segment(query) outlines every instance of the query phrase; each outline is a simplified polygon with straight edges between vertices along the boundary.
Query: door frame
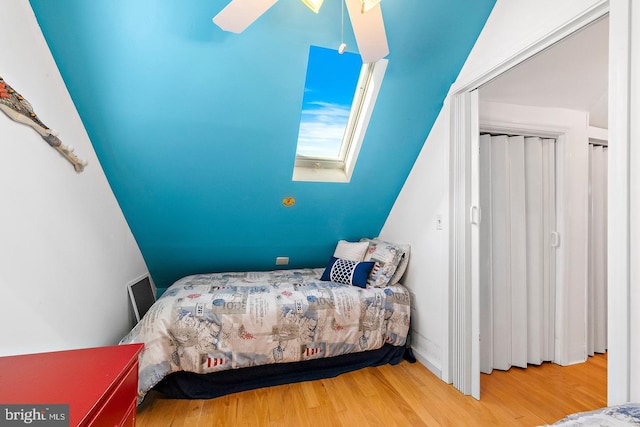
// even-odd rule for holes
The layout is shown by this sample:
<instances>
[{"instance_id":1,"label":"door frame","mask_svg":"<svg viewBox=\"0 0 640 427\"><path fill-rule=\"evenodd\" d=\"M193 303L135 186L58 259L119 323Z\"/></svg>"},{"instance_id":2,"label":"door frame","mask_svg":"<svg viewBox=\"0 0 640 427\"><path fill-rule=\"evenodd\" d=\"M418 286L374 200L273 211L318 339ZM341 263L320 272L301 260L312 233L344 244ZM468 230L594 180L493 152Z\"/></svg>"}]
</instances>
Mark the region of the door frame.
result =
<instances>
[{"instance_id":1,"label":"door frame","mask_svg":"<svg viewBox=\"0 0 640 427\"><path fill-rule=\"evenodd\" d=\"M610 404L629 401L631 370L629 361L630 301L631 293L630 284L630 170L629 166L630 132L629 107L630 43L631 31L630 24L631 0L612 0L600 2L557 29L541 37L537 42L450 94L450 222L451 226L450 281L449 377L461 392L479 398L479 302L477 261L471 257L473 229L470 218L473 200L473 176L478 169L473 167L472 126L477 123L478 111L477 97L472 92L499 75L605 15L610 15L609 66L609 129L611 144L609 155L613 167L609 168L609 233L608 258L610 262L608 273L610 309L608 321L609 329L608 400Z\"/></svg>"}]
</instances>

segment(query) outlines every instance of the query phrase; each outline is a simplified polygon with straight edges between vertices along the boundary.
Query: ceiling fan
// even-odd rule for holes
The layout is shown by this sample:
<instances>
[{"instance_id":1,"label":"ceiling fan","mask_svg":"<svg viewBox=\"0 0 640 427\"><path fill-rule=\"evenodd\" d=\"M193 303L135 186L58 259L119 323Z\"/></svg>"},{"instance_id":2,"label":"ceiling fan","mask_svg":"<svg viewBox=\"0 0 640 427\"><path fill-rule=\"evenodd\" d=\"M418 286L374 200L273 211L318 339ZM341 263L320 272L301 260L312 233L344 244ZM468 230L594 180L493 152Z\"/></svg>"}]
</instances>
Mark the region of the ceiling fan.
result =
<instances>
[{"instance_id":1,"label":"ceiling fan","mask_svg":"<svg viewBox=\"0 0 640 427\"><path fill-rule=\"evenodd\" d=\"M389 52L385 29L379 0L339 0L345 1L360 54L364 63L374 62L386 56ZM233 0L213 18L213 22L225 31L240 33L276 3L279 0ZM314 12L318 12L324 0L300 0Z\"/></svg>"}]
</instances>

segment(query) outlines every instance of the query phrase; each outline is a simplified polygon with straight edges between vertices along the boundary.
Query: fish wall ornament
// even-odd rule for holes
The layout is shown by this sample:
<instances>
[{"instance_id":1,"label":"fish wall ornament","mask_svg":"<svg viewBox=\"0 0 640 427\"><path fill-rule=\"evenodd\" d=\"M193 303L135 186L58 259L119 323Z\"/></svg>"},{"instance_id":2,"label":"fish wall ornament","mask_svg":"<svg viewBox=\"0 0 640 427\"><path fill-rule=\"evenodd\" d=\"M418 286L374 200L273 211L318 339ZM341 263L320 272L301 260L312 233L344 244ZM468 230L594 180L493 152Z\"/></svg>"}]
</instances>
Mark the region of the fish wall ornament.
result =
<instances>
[{"instance_id":1,"label":"fish wall ornament","mask_svg":"<svg viewBox=\"0 0 640 427\"><path fill-rule=\"evenodd\" d=\"M0 75L0 108L7 116L13 120L30 126L35 129L50 146L54 148L73 165L75 171L79 173L83 171L87 164L87 160L81 160L73 153L74 149L72 146L65 146L58 138L56 132L45 125L40 120L34 112L30 103L3 80Z\"/></svg>"}]
</instances>

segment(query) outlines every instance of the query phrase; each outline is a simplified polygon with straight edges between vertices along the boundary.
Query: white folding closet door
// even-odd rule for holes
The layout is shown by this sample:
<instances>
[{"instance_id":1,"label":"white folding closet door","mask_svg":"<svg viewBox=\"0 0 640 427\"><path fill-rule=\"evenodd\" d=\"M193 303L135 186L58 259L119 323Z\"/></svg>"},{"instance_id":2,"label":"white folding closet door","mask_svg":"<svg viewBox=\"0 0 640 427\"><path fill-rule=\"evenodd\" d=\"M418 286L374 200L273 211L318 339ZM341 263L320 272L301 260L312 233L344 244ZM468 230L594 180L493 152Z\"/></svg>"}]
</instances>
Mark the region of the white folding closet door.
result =
<instances>
[{"instance_id":1,"label":"white folding closet door","mask_svg":"<svg viewBox=\"0 0 640 427\"><path fill-rule=\"evenodd\" d=\"M528 318L527 279L527 209L525 177L526 170L525 163L525 142L522 136L509 137L507 145L509 176L510 230L510 240L508 244L510 263L511 315L511 365L523 368L527 368Z\"/></svg>"},{"instance_id":2,"label":"white folding closet door","mask_svg":"<svg viewBox=\"0 0 640 427\"><path fill-rule=\"evenodd\" d=\"M527 264L527 337L527 362L531 364L539 364L545 361L553 360L553 342L555 322L555 252L551 236L556 227L555 218L555 141L551 139L543 139L535 137L525 138L525 172L527 213L527 246L526 250Z\"/></svg>"},{"instance_id":3,"label":"white folding closet door","mask_svg":"<svg viewBox=\"0 0 640 427\"><path fill-rule=\"evenodd\" d=\"M543 327L542 340L542 361L553 361L555 353L555 326L556 304L556 247L559 243L556 231L557 227L556 218L556 141L552 139L542 139L542 167L543 199L544 203L543 212L544 221L542 242L544 255L543 262L543 273L542 286L543 290L542 305L542 323ZM538 363L533 360L529 363Z\"/></svg>"},{"instance_id":4,"label":"white folding closet door","mask_svg":"<svg viewBox=\"0 0 640 427\"><path fill-rule=\"evenodd\" d=\"M593 146L590 146L589 153L589 173L588 192L589 196L588 241L587 300L587 354L590 356L594 355L595 343L594 339L595 329L594 306L595 298L594 294L595 290L595 252L594 231L595 227L594 208L594 189L593 176L598 174L595 170L597 166L594 160L594 153Z\"/></svg>"},{"instance_id":5,"label":"white folding closet door","mask_svg":"<svg viewBox=\"0 0 640 427\"><path fill-rule=\"evenodd\" d=\"M608 325L607 321L608 317L607 309L608 305L608 233L607 225L608 221L608 182L607 178L608 174L608 148L603 146L602 153L602 175L603 179L602 188L602 194L600 208L602 211L602 236L600 248L601 252L600 263L601 268L600 275L601 279L598 296L599 311L598 320L599 327L596 336L596 351L600 353L607 351L608 347L608 340L607 335Z\"/></svg>"},{"instance_id":6,"label":"white folding closet door","mask_svg":"<svg viewBox=\"0 0 640 427\"><path fill-rule=\"evenodd\" d=\"M491 169L491 151L490 147L491 135L485 134L480 136L479 145L479 165L479 205L482 216L481 226L479 232L479 304L481 308L480 335L480 373L491 374L493 367L493 321L488 319L493 319L493 295L491 232L492 234L491 207L492 200Z\"/></svg>"},{"instance_id":7,"label":"white folding closet door","mask_svg":"<svg viewBox=\"0 0 640 427\"><path fill-rule=\"evenodd\" d=\"M544 238L544 196L544 182L537 178L542 175L543 161L543 152L540 138L527 138L526 145L526 165L525 169L526 177L527 217L527 283L544 283L544 261L545 257ZM543 338L544 326L542 322L544 315L544 306L543 302L544 292L543 286L527 286L528 318L527 331L528 343L528 360L536 364L542 363Z\"/></svg>"},{"instance_id":8,"label":"white folding closet door","mask_svg":"<svg viewBox=\"0 0 640 427\"><path fill-rule=\"evenodd\" d=\"M491 201L490 216L484 221L491 220L492 233L491 240L492 295L493 315L493 359L492 364L495 369L506 370L511 367L511 348L512 344L511 319L512 306L511 291L510 233L510 210L509 197L510 193L509 178L508 137L504 136L491 137L490 149L491 157Z\"/></svg>"},{"instance_id":9,"label":"white folding closet door","mask_svg":"<svg viewBox=\"0 0 640 427\"><path fill-rule=\"evenodd\" d=\"M588 299L588 329L587 346L588 354L603 353L607 350L607 172L607 147L592 145L590 149L590 168L589 228L589 240Z\"/></svg>"},{"instance_id":10,"label":"white folding closet door","mask_svg":"<svg viewBox=\"0 0 640 427\"><path fill-rule=\"evenodd\" d=\"M528 363L540 363L553 357L555 285L555 254L551 246L551 232L555 230L555 154L554 141L532 138L482 135L480 139L480 206L483 218L480 228L480 295L481 309L480 332L480 371L488 374L493 369L507 370L512 366L526 367Z\"/></svg>"}]
</instances>

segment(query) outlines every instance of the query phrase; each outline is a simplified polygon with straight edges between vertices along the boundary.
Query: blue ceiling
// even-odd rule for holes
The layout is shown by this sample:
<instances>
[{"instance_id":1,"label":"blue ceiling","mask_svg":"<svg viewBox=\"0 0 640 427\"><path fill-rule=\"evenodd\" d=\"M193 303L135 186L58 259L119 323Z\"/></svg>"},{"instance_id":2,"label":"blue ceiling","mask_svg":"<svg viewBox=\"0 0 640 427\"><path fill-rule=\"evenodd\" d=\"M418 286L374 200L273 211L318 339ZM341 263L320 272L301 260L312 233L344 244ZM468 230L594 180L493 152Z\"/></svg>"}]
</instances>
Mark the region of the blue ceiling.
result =
<instances>
[{"instance_id":1,"label":"blue ceiling","mask_svg":"<svg viewBox=\"0 0 640 427\"><path fill-rule=\"evenodd\" d=\"M327 0L317 16L297 0L281 0L240 35L224 32L210 21L229 0L29 0L111 186L143 254L157 287L163 289L181 276L198 272L275 269L275 256L289 256L289 267L316 267L325 265L338 240L377 236L437 116L450 85L455 80L496 0L383 0L382 7L390 49L389 64L351 183L292 182L292 177L309 45L337 48L340 41L340 1ZM356 45L347 20L344 39L352 52ZM293 207L283 207L282 198L290 196L297 200Z\"/></svg>"}]
</instances>

